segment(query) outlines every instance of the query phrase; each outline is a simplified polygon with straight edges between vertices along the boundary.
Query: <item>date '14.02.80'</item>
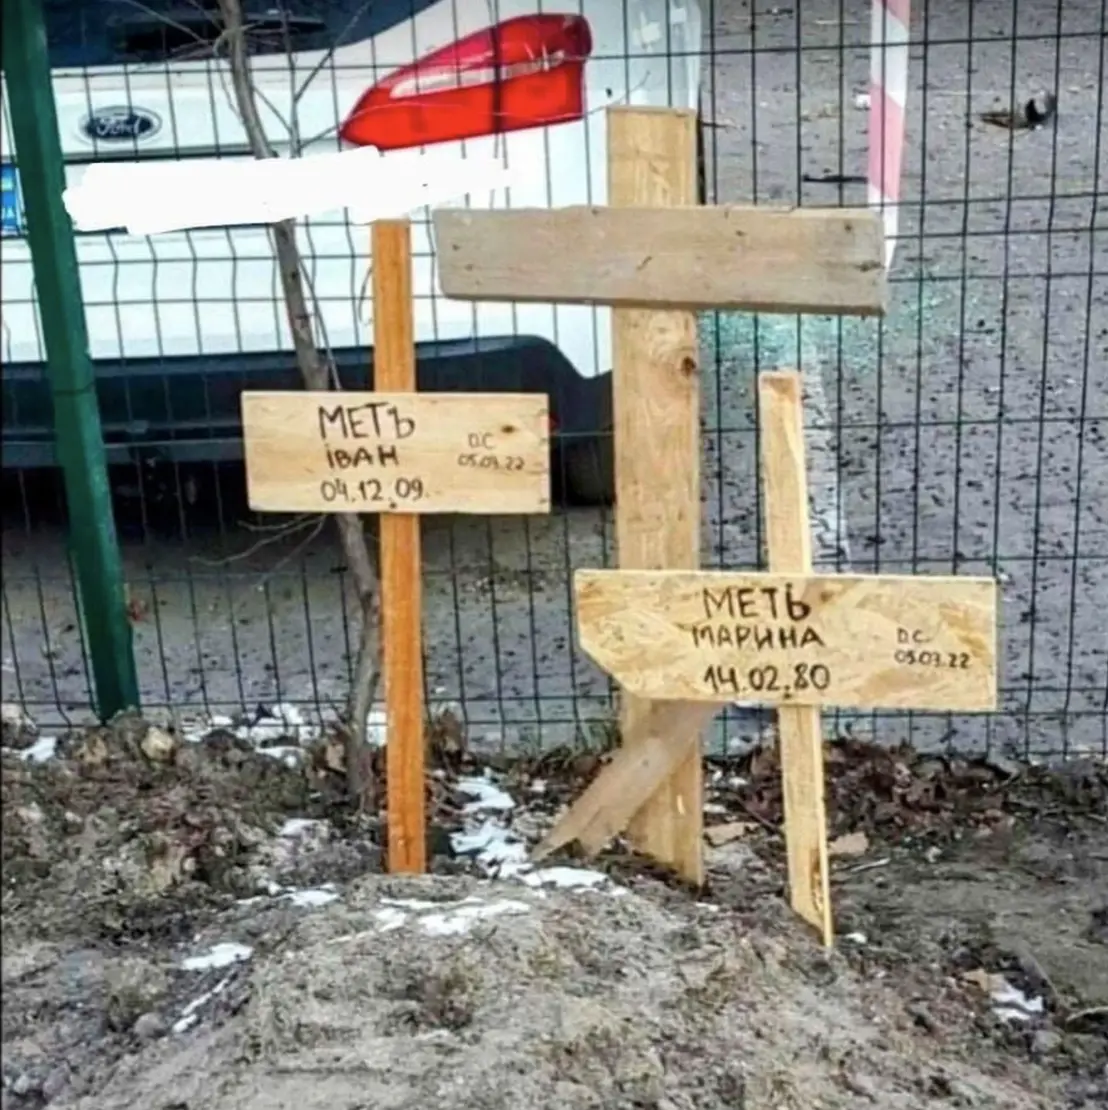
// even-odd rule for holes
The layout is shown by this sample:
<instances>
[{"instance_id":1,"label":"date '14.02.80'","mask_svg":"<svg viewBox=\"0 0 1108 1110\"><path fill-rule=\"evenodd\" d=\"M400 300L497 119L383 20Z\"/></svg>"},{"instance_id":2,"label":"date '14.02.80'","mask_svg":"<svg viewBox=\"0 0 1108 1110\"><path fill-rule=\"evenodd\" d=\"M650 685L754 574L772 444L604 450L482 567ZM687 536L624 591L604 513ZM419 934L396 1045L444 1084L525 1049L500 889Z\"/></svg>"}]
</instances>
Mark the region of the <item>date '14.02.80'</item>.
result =
<instances>
[{"instance_id":1,"label":"date '14.02.80'","mask_svg":"<svg viewBox=\"0 0 1108 1110\"><path fill-rule=\"evenodd\" d=\"M765 664L752 667L745 671L733 666L712 665L707 668L703 676L703 681L713 693L721 694L726 697L746 697L769 693L786 699L812 690L822 692L827 690L832 680L829 668L823 664L798 663L787 667L779 667L774 664Z\"/></svg>"}]
</instances>

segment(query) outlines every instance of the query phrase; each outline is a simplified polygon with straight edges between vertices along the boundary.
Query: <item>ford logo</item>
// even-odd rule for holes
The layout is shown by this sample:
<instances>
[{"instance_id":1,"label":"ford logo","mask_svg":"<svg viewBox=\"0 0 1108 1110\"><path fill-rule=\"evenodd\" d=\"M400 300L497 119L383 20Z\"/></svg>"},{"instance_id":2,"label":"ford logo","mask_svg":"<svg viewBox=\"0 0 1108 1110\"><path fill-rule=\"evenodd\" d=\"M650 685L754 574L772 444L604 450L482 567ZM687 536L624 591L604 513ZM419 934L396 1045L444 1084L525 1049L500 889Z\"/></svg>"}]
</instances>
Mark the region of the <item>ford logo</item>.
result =
<instances>
[{"instance_id":1,"label":"ford logo","mask_svg":"<svg viewBox=\"0 0 1108 1110\"><path fill-rule=\"evenodd\" d=\"M101 109L91 114L81 123L81 132L89 139L100 143L123 142L136 142L150 137L160 130L161 122L158 116L148 110L121 106Z\"/></svg>"}]
</instances>

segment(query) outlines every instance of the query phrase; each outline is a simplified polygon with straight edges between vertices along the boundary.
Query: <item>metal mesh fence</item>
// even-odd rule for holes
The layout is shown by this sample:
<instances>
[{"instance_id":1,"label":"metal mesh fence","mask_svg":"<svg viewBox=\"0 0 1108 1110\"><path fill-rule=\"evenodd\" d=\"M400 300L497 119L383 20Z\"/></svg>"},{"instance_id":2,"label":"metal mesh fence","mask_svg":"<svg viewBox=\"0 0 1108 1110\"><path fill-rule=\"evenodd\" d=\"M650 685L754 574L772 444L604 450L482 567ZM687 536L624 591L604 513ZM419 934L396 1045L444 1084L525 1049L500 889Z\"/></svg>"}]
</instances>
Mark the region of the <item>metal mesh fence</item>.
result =
<instances>
[{"instance_id":1,"label":"metal mesh fence","mask_svg":"<svg viewBox=\"0 0 1108 1110\"><path fill-rule=\"evenodd\" d=\"M862 571L995 574L1001 579L1001 709L989 717L900 714L829 717L829 724L923 747L1049 756L1108 750L1108 391L1108 225L1104 216L1108 6L1101 0L984 0L970 5L914 0L900 228L886 319L834 321L705 313L702 319L705 563L732 568L762 566L762 526L753 382L757 370L798 365L806 374L810 477L818 566ZM164 705L185 720L267 713L310 724L342 705L351 675L357 609L330 525L252 517L245 502L233 416L241 388L297 384L265 230L258 227L143 237L96 233L77 238L91 342L104 379L102 394L145 710ZM805 0L788 5L716 0L692 2L624 3L618 37L593 2L555 5L600 20L591 64L614 76L612 100L687 102L699 81L707 201L815 205L865 205L871 8L867 0ZM586 741L613 716L610 683L573 645L571 570L612 564L614 542L608 509L578 503L589 478L561 453L556 481L568 500L547 518L428 518L424 529L426 677L428 705L460 707L474 742L515 747ZM48 411L42 408L41 338L24 243L16 235L3 241L4 467L3 694L43 722L83 719L91 702L58 481L49 469ZM422 388L551 388L563 410L563 441L604 426L607 332L603 314L581 309L468 309L468 343L440 298L425 294L416 308ZM226 120L186 143L189 120L222 118L227 100L217 61L190 84L173 78L175 66L212 42L145 40L136 31L142 77L117 89L120 103L151 101L165 156L243 152ZM301 234L308 272L344 384L367 381L370 325L364 302L366 230L311 219ZM56 76L61 127L105 103L98 24L78 0L49 0L47 15ZM402 20L365 28L398 57L328 55L313 77L320 98L301 104L310 120L298 133L334 147L335 115L344 84L410 62L399 46L430 5L405 0ZM546 204L603 201L603 132L587 125L571 168L545 138L507 138L507 149L546 160ZM311 48L343 28L399 5L307 4L302 14L332 13L302 33ZM720 717L715 744L756 736L765 718L737 707ZM453 1L460 32L498 17L496 2ZM1043 90L1058 94L1057 117L1024 129L1024 104ZM431 266L426 221L415 222L416 289ZM283 58L284 40L257 48L259 58ZM114 6L158 15L159 4ZM599 55L614 40L623 53Z\"/></svg>"}]
</instances>

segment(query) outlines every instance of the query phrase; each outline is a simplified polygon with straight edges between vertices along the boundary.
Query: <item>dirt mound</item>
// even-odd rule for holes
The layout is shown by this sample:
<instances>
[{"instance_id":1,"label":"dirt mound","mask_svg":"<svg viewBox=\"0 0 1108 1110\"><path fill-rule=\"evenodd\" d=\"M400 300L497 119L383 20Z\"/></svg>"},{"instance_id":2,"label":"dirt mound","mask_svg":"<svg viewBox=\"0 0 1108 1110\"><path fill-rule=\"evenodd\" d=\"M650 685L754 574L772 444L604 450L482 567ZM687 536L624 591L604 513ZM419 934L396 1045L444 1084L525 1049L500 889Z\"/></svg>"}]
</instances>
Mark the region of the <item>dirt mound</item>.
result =
<instances>
[{"instance_id":1,"label":"dirt mound","mask_svg":"<svg viewBox=\"0 0 1108 1110\"><path fill-rule=\"evenodd\" d=\"M782 920L778 937L751 936L733 919L709 906L664 907L634 892L546 893L447 878L399 883L374 877L348 889L342 902L297 921L267 958L222 975L237 1012L210 1015L202 1028L148 1047L124 1062L96 1093L56 1104L66 1110L124 1110L171 1105L192 1110L261 1107L481 1110L644 1108L668 1110L853 1110L866 1105L909 1109L956 1105L999 1110L1044 1110L1051 1102L1028 1093L1018 1080L990 1073L991 1059L971 1060L951 1047L943 1053L916 1027L892 985L858 976L840 956L823 957Z\"/></svg>"},{"instance_id":2,"label":"dirt mound","mask_svg":"<svg viewBox=\"0 0 1108 1110\"><path fill-rule=\"evenodd\" d=\"M13 731L2 763L4 898L2 1110L275 1110L279 1107L474 1110L855 1110L872 1105L898 1110L1056 1110L1101 1105L1108 1094L1108 847L1099 768L1055 778L1027 770L929 765L909 753L839 746L828 753L833 830L854 843L832 860L838 951L826 955L785 906L777 765L765 751L738 767L713 769L706 812L734 827L708 849L709 887L698 894L677 887L616 844L593 872L571 858L545 872L506 869L493 883L473 873L400 881L379 875L380 830L350 811L333 737L301 750L280 736L269 749L228 730L191 743L132 717L54 743ZM553 760L498 776L472 766L457 728L433 730L429 802L440 840L462 822L472 839L521 862L567 792L595 772L598 759ZM481 872L480 858L443 865Z\"/></svg>"},{"instance_id":3,"label":"dirt mound","mask_svg":"<svg viewBox=\"0 0 1108 1110\"><path fill-rule=\"evenodd\" d=\"M132 715L60 740L51 759L27 760L25 752L5 752L0 770L5 929L9 936L25 927L41 938L65 934L112 939L187 935L200 912L258 892L274 882L294 881L301 858L280 834L287 821L350 820L321 787L310 761L279 758L223 730L189 743ZM370 829L360 837L341 838L359 871L376 855Z\"/></svg>"}]
</instances>

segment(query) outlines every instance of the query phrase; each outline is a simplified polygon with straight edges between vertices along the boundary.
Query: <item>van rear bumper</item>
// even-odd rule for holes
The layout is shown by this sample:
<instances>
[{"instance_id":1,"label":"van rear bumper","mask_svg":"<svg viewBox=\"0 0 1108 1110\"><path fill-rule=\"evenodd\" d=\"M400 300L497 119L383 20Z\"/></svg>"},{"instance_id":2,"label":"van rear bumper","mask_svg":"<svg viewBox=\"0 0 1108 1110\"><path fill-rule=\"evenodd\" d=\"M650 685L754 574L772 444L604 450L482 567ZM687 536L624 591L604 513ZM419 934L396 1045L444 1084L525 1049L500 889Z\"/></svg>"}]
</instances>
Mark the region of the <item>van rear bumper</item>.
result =
<instances>
[{"instance_id":1,"label":"van rear bumper","mask_svg":"<svg viewBox=\"0 0 1108 1110\"><path fill-rule=\"evenodd\" d=\"M294 390L302 387L291 351L242 355L96 362L94 368L108 463L123 464L153 457L181 463L234 461L243 458L240 395L246 390ZM416 349L418 388L423 391L530 392L548 393L555 437L569 440L605 432L609 411L610 374L585 379L552 343L539 337L511 336L497 339L418 343ZM51 396L44 363L6 363L2 379L2 468L28 469L56 466ZM372 349L349 348L332 351L339 380L345 390L372 389Z\"/></svg>"}]
</instances>

